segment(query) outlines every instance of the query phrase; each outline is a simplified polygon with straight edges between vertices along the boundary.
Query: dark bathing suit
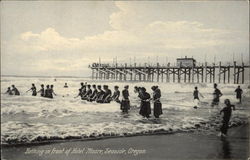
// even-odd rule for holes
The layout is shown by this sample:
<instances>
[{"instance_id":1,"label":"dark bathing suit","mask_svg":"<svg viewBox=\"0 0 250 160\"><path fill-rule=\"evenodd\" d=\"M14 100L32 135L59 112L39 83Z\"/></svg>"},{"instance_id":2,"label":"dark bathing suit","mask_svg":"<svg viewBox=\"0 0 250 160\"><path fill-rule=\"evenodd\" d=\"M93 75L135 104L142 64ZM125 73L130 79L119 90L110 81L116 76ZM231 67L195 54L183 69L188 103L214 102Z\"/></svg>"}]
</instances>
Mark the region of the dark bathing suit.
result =
<instances>
[{"instance_id":1,"label":"dark bathing suit","mask_svg":"<svg viewBox=\"0 0 250 160\"><path fill-rule=\"evenodd\" d=\"M162 103L160 101L161 93L160 89L156 89L153 94L154 106L154 114L155 118L159 118L159 117L162 113Z\"/></svg>"},{"instance_id":2,"label":"dark bathing suit","mask_svg":"<svg viewBox=\"0 0 250 160\"><path fill-rule=\"evenodd\" d=\"M41 93L41 97L44 97L45 95L45 89L43 88L42 87L40 91Z\"/></svg>"},{"instance_id":3,"label":"dark bathing suit","mask_svg":"<svg viewBox=\"0 0 250 160\"><path fill-rule=\"evenodd\" d=\"M124 98L121 103L120 110L121 108L122 112L126 112L127 113L130 108L129 94L128 90L125 90L125 88L122 92L122 94Z\"/></svg>"},{"instance_id":4,"label":"dark bathing suit","mask_svg":"<svg viewBox=\"0 0 250 160\"><path fill-rule=\"evenodd\" d=\"M230 106L225 107L220 111L224 113L223 118L222 124L223 123L221 128L221 132L226 135L227 133L227 131L229 127L229 122L231 117L232 111L232 107L234 107L234 105L230 105Z\"/></svg>"},{"instance_id":5,"label":"dark bathing suit","mask_svg":"<svg viewBox=\"0 0 250 160\"><path fill-rule=\"evenodd\" d=\"M150 102L148 101L146 101L150 99L150 94L146 92L139 94L139 98L141 99L141 104L139 114L143 116L144 117L150 118L149 117L150 113L151 115L151 111Z\"/></svg>"},{"instance_id":6,"label":"dark bathing suit","mask_svg":"<svg viewBox=\"0 0 250 160\"><path fill-rule=\"evenodd\" d=\"M198 92L199 94L198 90L195 90L193 93L194 99L198 99L199 100Z\"/></svg>"},{"instance_id":7,"label":"dark bathing suit","mask_svg":"<svg viewBox=\"0 0 250 160\"><path fill-rule=\"evenodd\" d=\"M222 95L221 91L220 90L216 88L213 94L214 96L214 98L212 104L214 105L218 105L220 100L220 95Z\"/></svg>"},{"instance_id":8,"label":"dark bathing suit","mask_svg":"<svg viewBox=\"0 0 250 160\"><path fill-rule=\"evenodd\" d=\"M36 88L37 87L33 87L31 88L32 92L32 96L36 96L37 95Z\"/></svg>"}]
</instances>

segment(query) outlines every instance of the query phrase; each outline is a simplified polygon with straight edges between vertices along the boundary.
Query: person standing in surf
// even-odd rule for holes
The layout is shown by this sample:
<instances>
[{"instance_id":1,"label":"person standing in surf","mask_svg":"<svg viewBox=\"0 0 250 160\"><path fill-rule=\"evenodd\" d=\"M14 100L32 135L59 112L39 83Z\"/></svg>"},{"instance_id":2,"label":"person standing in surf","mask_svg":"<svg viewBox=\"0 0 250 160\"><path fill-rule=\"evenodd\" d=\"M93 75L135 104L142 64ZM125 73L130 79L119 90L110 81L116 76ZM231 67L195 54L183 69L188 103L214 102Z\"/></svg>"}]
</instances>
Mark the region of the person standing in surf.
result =
<instances>
[{"instance_id":1,"label":"person standing in surf","mask_svg":"<svg viewBox=\"0 0 250 160\"><path fill-rule=\"evenodd\" d=\"M50 93L50 87L51 86L47 85L45 91L45 96L43 97L50 98L51 98Z\"/></svg>"},{"instance_id":2,"label":"person standing in surf","mask_svg":"<svg viewBox=\"0 0 250 160\"><path fill-rule=\"evenodd\" d=\"M139 92L139 97L141 101L140 109L139 114L143 116L144 118L147 117L145 118L150 118L151 111L150 102L150 94L146 92L146 88L142 87L141 87L139 91L140 93Z\"/></svg>"},{"instance_id":3,"label":"person standing in surf","mask_svg":"<svg viewBox=\"0 0 250 160\"><path fill-rule=\"evenodd\" d=\"M12 90L10 91L14 94L12 95L20 95L20 93L16 87L14 86L16 85L12 85Z\"/></svg>"},{"instance_id":4,"label":"person standing in surf","mask_svg":"<svg viewBox=\"0 0 250 160\"><path fill-rule=\"evenodd\" d=\"M82 89L84 85L84 83L82 82L80 83L81 87L80 89Z\"/></svg>"},{"instance_id":5,"label":"person standing in surf","mask_svg":"<svg viewBox=\"0 0 250 160\"><path fill-rule=\"evenodd\" d=\"M40 93L41 97L45 97L45 93L44 84L41 84L41 89L36 93Z\"/></svg>"},{"instance_id":6,"label":"person standing in surf","mask_svg":"<svg viewBox=\"0 0 250 160\"><path fill-rule=\"evenodd\" d=\"M105 92L102 90L101 85L98 85L97 88L98 90L96 100L97 103L103 103L103 97Z\"/></svg>"},{"instance_id":7,"label":"person standing in surf","mask_svg":"<svg viewBox=\"0 0 250 160\"><path fill-rule=\"evenodd\" d=\"M243 91L240 87L239 85L238 88L235 90L236 94L236 99L239 99L239 103L241 104Z\"/></svg>"},{"instance_id":8,"label":"person standing in surf","mask_svg":"<svg viewBox=\"0 0 250 160\"><path fill-rule=\"evenodd\" d=\"M91 86L92 85L87 85L87 89L85 95L83 95L82 100L88 100L92 93Z\"/></svg>"},{"instance_id":9,"label":"person standing in surf","mask_svg":"<svg viewBox=\"0 0 250 160\"><path fill-rule=\"evenodd\" d=\"M32 96L36 96L37 95L36 88L35 84L32 84L32 87L27 91L26 92L32 91Z\"/></svg>"},{"instance_id":10,"label":"person standing in surf","mask_svg":"<svg viewBox=\"0 0 250 160\"><path fill-rule=\"evenodd\" d=\"M5 93L5 94L12 95L13 95L12 90L11 92L11 87L8 87L6 92Z\"/></svg>"},{"instance_id":11,"label":"person standing in surf","mask_svg":"<svg viewBox=\"0 0 250 160\"><path fill-rule=\"evenodd\" d=\"M106 103L110 103L111 99L112 92L111 91L108 87L108 85L104 85L103 88L104 86L104 90L105 92L103 98L103 102Z\"/></svg>"},{"instance_id":12,"label":"person standing in surf","mask_svg":"<svg viewBox=\"0 0 250 160\"><path fill-rule=\"evenodd\" d=\"M198 104L200 100L199 98L199 94L203 99L203 95L198 91L198 87L195 87L195 89L193 93L194 100L195 104L194 108L197 109L198 108Z\"/></svg>"},{"instance_id":13,"label":"person standing in surf","mask_svg":"<svg viewBox=\"0 0 250 160\"><path fill-rule=\"evenodd\" d=\"M213 93L214 99L213 97L212 105L210 106L214 107L214 106L219 104L220 98L223 94L221 92L217 87L217 86L216 82L214 85L214 89L215 89Z\"/></svg>"},{"instance_id":14,"label":"person standing in surf","mask_svg":"<svg viewBox=\"0 0 250 160\"><path fill-rule=\"evenodd\" d=\"M83 101L85 97L87 92L86 89L86 85L83 85L81 88L81 98Z\"/></svg>"},{"instance_id":15,"label":"person standing in surf","mask_svg":"<svg viewBox=\"0 0 250 160\"><path fill-rule=\"evenodd\" d=\"M96 85L92 85L93 89L93 91L88 100L89 101L91 102L96 100L97 94L98 90L97 92Z\"/></svg>"},{"instance_id":16,"label":"person standing in surf","mask_svg":"<svg viewBox=\"0 0 250 160\"><path fill-rule=\"evenodd\" d=\"M65 82L64 88L68 88L67 82L66 84Z\"/></svg>"},{"instance_id":17,"label":"person standing in surf","mask_svg":"<svg viewBox=\"0 0 250 160\"><path fill-rule=\"evenodd\" d=\"M53 94L55 97L56 95L53 88L55 86L51 85L50 88L50 97L53 98Z\"/></svg>"},{"instance_id":18,"label":"person standing in surf","mask_svg":"<svg viewBox=\"0 0 250 160\"><path fill-rule=\"evenodd\" d=\"M112 100L118 103L120 103L119 97L120 95L119 87L118 86L114 86L114 92L112 98Z\"/></svg>"},{"instance_id":19,"label":"person standing in surf","mask_svg":"<svg viewBox=\"0 0 250 160\"><path fill-rule=\"evenodd\" d=\"M79 90L81 91L81 94L84 87L84 83L82 81L80 84L81 86Z\"/></svg>"},{"instance_id":20,"label":"person standing in surf","mask_svg":"<svg viewBox=\"0 0 250 160\"><path fill-rule=\"evenodd\" d=\"M224 104L225 102L226 107L223 108L220 112L220 114L223 113L223 116L222 125L220 129L221 131L220 135L224 137L227 136L227 132L229 127L229 122L231 117L232 111L232 107L234 111L235 110L235 106L233 104L232 106L229 99L225 99Z\"/></svg>"},{"instance_id":21,"label":"person standing in surf","mask_svg":"<svg viewBox=\"0 0 250 160\"><path fill-rule=\"evenodd\" d=\"M163 114L162 111L162 103L160 101L161 96L161 92L159 88L157 87L159 86L152 86L151 89L153 90L153 94L154 110L154 114L155 118L159 118L160 115Z\"/></svg>"},{"instance_id":22,"label":"person standing in surf","mask_svg":"<svg viewBox=\"0 0 250 160\"><path fill-rule=\"evenodd\" d=\"M129 87L127 84L124 88L124 90L122 92L122 99L120 109L121 109L123 113L128 113L128 111L130 108L130 107L129 92L129 90L128 92Z\"/></svg>"}]
</instances>

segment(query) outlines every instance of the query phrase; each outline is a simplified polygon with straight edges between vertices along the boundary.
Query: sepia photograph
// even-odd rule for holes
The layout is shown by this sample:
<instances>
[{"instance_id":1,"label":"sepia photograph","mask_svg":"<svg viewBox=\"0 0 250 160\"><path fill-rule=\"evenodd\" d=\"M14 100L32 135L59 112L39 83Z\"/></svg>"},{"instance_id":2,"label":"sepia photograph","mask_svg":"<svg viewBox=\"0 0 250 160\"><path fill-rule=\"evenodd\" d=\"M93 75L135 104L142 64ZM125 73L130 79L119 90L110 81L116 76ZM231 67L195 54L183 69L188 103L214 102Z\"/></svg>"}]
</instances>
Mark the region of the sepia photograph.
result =
<instances>
[{"instance_id":1,"label":"sepia photograph","mask_svg":"<svg viewBox=\"0 0 250 160\"><path fill-rule=\"evenodd\" d=\"M250 105L250 65L249 42L249 0L148 0L144 1L136 0L126 0L122 1L110 0L74 0L0 0L0 14L1 24L0 28L1 58L1 160L212 160L250 160L249 135Z\"/></svg>"}]
</instances>

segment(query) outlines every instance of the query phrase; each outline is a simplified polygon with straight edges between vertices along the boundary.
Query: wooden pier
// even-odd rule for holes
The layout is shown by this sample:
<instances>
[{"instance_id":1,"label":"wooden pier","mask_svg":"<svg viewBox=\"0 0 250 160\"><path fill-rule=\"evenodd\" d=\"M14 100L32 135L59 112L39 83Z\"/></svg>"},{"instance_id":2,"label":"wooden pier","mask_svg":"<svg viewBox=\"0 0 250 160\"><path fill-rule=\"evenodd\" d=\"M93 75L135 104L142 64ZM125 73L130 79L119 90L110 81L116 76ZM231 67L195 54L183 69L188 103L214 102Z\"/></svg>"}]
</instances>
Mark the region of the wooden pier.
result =
<instances>
[{"instance_id":1,"label":"wooden pier","mask_svg":"<svg viewBox=\"0 0 250 160\"><path fill-rule=\"evenodd\" d=\"M232 64L224 65L220 62L216 66L215 64L209 65L206 63L200 65L196 65L191 67L183 66L181 64L178 66L171 66L169 62L167 65L161 65L157 62L156 65L149 65L145 63L144 65L139 65L135 63L133 65L121 64L114 64L110 65L108 64L94 63L88 67L92 69L92 79L107 80L132 81L165 82L175 82L182 83L180 82L189 83L227 83L240 84L244 84L244 76L246 68L250 68L249 65L244 65L244 63L238 64L234 61Z\"/></svg>"}]
</instances>

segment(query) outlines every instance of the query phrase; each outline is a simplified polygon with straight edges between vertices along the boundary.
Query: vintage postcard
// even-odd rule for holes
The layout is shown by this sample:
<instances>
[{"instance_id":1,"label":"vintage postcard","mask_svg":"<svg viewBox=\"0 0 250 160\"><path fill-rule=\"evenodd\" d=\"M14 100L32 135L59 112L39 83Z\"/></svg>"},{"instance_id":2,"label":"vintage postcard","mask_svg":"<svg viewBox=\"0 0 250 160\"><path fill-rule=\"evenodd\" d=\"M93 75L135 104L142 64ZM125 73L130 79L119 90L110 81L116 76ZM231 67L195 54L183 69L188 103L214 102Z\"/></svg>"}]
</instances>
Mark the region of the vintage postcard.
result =
<instances>
[{"instance_id":1,"label":"vintage postcard","mask_svg":"<svg viewBox=\"0 0 250 160\"><path fill-rule=\"evenodd\" d=\"M168 0L158 1L72 1L68 0L14 1L1 0L1 7L1 143L1 160L139 160L147 160L238 159L249 160L250 77L249 50L249 0L214 1L179 1Z\"/></svg>"}]
</instances>

